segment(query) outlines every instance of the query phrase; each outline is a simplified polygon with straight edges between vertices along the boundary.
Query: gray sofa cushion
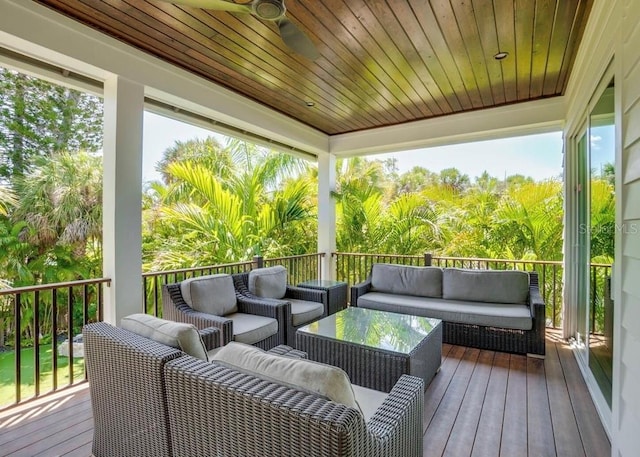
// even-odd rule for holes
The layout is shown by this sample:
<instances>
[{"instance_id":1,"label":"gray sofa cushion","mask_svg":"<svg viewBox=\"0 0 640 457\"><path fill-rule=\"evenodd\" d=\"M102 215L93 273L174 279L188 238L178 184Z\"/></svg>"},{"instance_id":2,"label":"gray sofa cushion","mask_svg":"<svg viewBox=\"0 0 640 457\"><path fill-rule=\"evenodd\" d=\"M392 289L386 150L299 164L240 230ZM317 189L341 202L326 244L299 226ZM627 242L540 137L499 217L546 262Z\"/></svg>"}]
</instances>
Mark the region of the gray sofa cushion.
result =
<instances>
[{"instance_id":1,"label":"gray sofa cushion","mask_svg":"<svg viewBox=\"0 0 640 457\"><path fill-rule=\"evenodd\" d=\"M532 330L533 322L529 306L516 304L488 303L469 302L458 300L448 300L442 299L370 292L363 295L358 299L358 306L383 311L394 312L436 318L448 322L523 330Z\"/></svg>"},{"instance_id":2,"label":"gray sofa cushion","mask_svg":"<svg viewBox=\"0 0 640 457\"><path fill-rule=\"evenodd\" d=\"M442 297L442 269L437 267L422 267L388 264L376 264L372 265L371 284L372 290L379 292L430 297Z\"/></svg>"},{"instance_id":3,"label":"gray sofa cushion","mask_svg":"<svg viewBox=\"0 0 640 457\"><path fill-rule=\"evenodd\" d=\"M320 318L324 312L324 306L322 303L304 300L287 298L287 301L291 303L292 324L296 327L316 320Z\"/></svg>"},{"instance_id":4,"label":"gray sofa cushion","mask_svg":"<svg viewBox=\"0 0 640 457\"><path fill-rule=\"evenodd\" d=\"M359 410L348 375L341 369L333 366L304 359L291 358L268 353L258 348L231 342L215 354L213 360L225 362L238 367L286 384L300 387L304 390L314 392L331 400Z\"/></svg>"},{"instance_id":5,"label":"gray sofa cushion","mask_svg":"<svg viewBox=\"0 0 640 457\"><path fill-rule=\"evenodd\" d=\"M259 297L279 299L283 298L286 294L287 278L287 272L284 266L279 265L271 267L255 269L249 272L248 281L248 288L251 293Z\"/></svg>"},{"instance_id":6,"label":"gray sofa cushion","mask_svg":"<svg viewBox=\"0 0 640 457\"><path fill-rule=\"evenodd\" d=\"M127 316L121 319L121 328L144 337L165 345L179 349L193 357L207 361L208 357L204 343L197 329L193 324L179 323L161 319L147 314L138 313Z\"/></svg>"},{"instance_id":7,"label":"gray sofa cushion","mask_svg":"<svg viewBox=\"0 0 640 457\"><path fill-rule=\"evenodd\" d=\"M227 274L216 274L186 279L180 283L180 287L183 298L188 305L195 310L205 313L221 316L238 311L235 290L232 277Z\"/></svg>"},{"instance_id":8,"label":"gray sofa cushion","mask_svg":"<svg viewBox=\"0 0 640 457\"><path fill-rule=\"evenodd\" d=\"M527 304L529 288L529 277L528 273L520 271L474 270L451 268L445 268L443 272L443 281L442 298L452 300L459 300L477 302L516 304Z\"/></svg>"},{"instance_id":9,"label":"gray sofa cushion","mask_svg":"<svg viewBox=\"0 0 640 457\"><path fill-rule=\"evenodd\" d=\"M263 340L277 333L278 331L278 323L276 319L257 315L241 313L233 313L225 316L233 321L233 337L235 341L247 344L253 344Z\"/></svg>"}]
</instances>

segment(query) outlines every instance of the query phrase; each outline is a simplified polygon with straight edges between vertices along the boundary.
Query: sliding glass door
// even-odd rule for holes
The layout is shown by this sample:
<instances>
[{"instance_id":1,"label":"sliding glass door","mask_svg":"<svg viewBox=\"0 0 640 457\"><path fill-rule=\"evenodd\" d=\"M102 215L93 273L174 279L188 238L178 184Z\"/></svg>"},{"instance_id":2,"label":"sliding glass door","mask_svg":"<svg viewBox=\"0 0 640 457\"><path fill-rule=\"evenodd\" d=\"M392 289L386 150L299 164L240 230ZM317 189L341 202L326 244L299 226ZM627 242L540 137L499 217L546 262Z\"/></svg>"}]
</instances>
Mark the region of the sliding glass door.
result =
<instances>
[{"instance_id":1,"label":"sliding glass door","mask_svg":"<svg viewBox=\"0 0 640 457\"><path fill-rule=\"evenodd\" d=\"M610 82L591 111L589 118L590 145L589 152L589 172L590 194L589 208L591 225L590 236L590 273L589 284L591 293L588 325L589 329L589 367L607 402L611 408L613 336L613 303L611 299L610 288L611 265L614 259L615 213L615 131L614 108L614 81Z\"/></svg>"},{"instance_id":2,"label":"sliding glass door","mask_svg":"<svg viewBox=\"0 0 640 457\"><path fill-rule=\"evenodd\" d=\"M578 229L576 243L577 279L576 340L582 365L589 371L607 403L611 408L611 389L613 338L613 319L614 307L610 292L612 264L614 259L615 213L615 127L614 104L614 83L612 79L601 88L598 96L590 106L587 125L577 139L576 150L576 208L575 222Z\"/></svg>"}]
</instances>

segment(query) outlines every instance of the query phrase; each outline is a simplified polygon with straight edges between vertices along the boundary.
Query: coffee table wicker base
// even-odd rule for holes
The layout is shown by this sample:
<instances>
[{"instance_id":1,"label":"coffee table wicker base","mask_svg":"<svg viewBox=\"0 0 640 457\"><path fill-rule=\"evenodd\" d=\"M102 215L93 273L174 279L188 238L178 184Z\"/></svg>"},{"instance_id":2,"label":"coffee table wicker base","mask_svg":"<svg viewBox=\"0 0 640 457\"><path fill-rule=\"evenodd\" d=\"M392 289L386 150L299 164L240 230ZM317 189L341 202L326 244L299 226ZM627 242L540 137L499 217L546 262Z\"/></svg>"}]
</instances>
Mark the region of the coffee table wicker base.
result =
<instances>
[{"instance_id":1,"label":"coffee table wicker base","mask_svg":"<svg viewBox=\"0 0 640 457\"><path fill-rule=\"evenodd\" d=\"M297 338L296 342L298 349L307 353L309 359L342 368L349 375L351 382L357 385L380 391L389 392L403 373L423 378L426 387L440 368L441 360L442 334L442 325L438 324L414 349L410 354L404 354L350 343L303 332L297 332Z\"/></svg>"}]
</instances>

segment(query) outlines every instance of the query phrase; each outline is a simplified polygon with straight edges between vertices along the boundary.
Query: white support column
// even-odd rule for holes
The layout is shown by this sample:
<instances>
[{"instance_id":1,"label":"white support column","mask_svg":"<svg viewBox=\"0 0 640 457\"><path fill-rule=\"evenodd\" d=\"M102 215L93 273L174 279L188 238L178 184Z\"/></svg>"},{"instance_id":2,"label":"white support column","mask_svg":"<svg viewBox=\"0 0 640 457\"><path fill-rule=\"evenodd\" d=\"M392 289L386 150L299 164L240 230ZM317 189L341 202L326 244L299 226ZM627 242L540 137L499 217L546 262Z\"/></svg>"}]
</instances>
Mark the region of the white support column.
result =
<instances>
[{"instance_id":1,"label":"white support column","mask_svg":"<svg viewBox=\"0 0 640 457\"><path fill-rule=\"evenodd\" d=\"M336 156L328 153L318 155L318 252L325 253L324 262L323 260L321 271L323 279L335 279L336 271L334 262L331 253L336 251L336 215L335 202L331 196L336 187Z\"/></svg>"},{"instance_id":2,"label":"white support column","mask_svg":"<svg viewBox=\"0 0 640 457\"><path fill-rule=\"evenodd\" d=\"M142 144L143 132L144 86L115 75L104 82L104 146L103 165L104 169L103 200L103 275L112 279L111 286L105 289L104 314L104 321L117 325L122 317L134 313L142 312L143 294L142 285L141 236L142 186Z\"/></svg>"}]
</instances>

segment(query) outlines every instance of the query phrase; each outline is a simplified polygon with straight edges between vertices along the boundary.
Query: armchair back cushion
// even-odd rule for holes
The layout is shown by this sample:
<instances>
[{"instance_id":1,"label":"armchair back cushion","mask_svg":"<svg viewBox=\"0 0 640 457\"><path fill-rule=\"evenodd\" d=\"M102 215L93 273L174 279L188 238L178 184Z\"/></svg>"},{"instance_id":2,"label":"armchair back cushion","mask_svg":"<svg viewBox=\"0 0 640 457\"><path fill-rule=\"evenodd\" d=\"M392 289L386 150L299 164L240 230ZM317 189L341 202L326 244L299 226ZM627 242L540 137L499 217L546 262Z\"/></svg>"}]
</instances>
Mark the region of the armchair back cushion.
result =
<instances>
[{"instance_id":1,"label":"armchair back cushion","mask_svg":"<svg viewBox=\"0 0 640 457\"><path fill-rule=\"evenodd\" d=\"M248 371L258 376L323 396L334 402L346 405L361 412L348 376L341 368L304 359L298 359L272 354L255 347L239 343L231 342L222 348L212 357L212 361L220 361L244 371Z\"/></svg>"},{"instance_id":2,"label":"armchair back cushion","mask_svg":"<svg viewBox=\"0 0 640 457\"><path fill-rule=\"evenodd\" d=\"M446 268L443 272L443 298L447 299L480 302L510 304L527 304L529 289L529 277L528 273L521 271L474 270L453 268Z\"/></svg>"},{"instance_id":3,"label":"armchair back cushion","mask_svg":"<svg viewBox=\"0 0 640 457\"><path fill-rule=\"evenodd\" d=\"M208 361L208 357L205 345L197 329L193 324L181 323L169 321L145 314L140 313L130 315L121 319L121 328L154 341L180 350L196 358L203 360Z\"/></svg>"},{"instance_id":4,"label":"armchair back cushion","mask_svg":"<svg viewBox=\"0 0 640 457\"><path fill-rule=\"evenodd\" d=\"M232 277L227 274L215 274L205 276L190 278L185 280L180 283L181 292L184 300L194 310L213 315L222 316L238 311L235 290Z\"/></svg>"},{"instance_id":5,"label":"armchair back cushion","mask_svg":"<svg viewBox=\"0 0 640 457\"><path fill-rule=\"evenodd\" d=\"M442 278L443 272L441 268L437 267L422 267L379 263L372 266L371 281L371 287L373 291L387 293L438 298L442 298Z\"/></svg>"},{"instance_id":6,"label":"armchair back cushion","mask_svg":"<svg viewBox=\"0 0 640 457\"><path fill-rule=\"evenodd\" d=\"M248 290L254 295L265 298L281 299L285 297L287 286L287 272L284 266L279 265L271 267L254 269L249 272L248 281Z\"/></svg>"}]
</instances>

